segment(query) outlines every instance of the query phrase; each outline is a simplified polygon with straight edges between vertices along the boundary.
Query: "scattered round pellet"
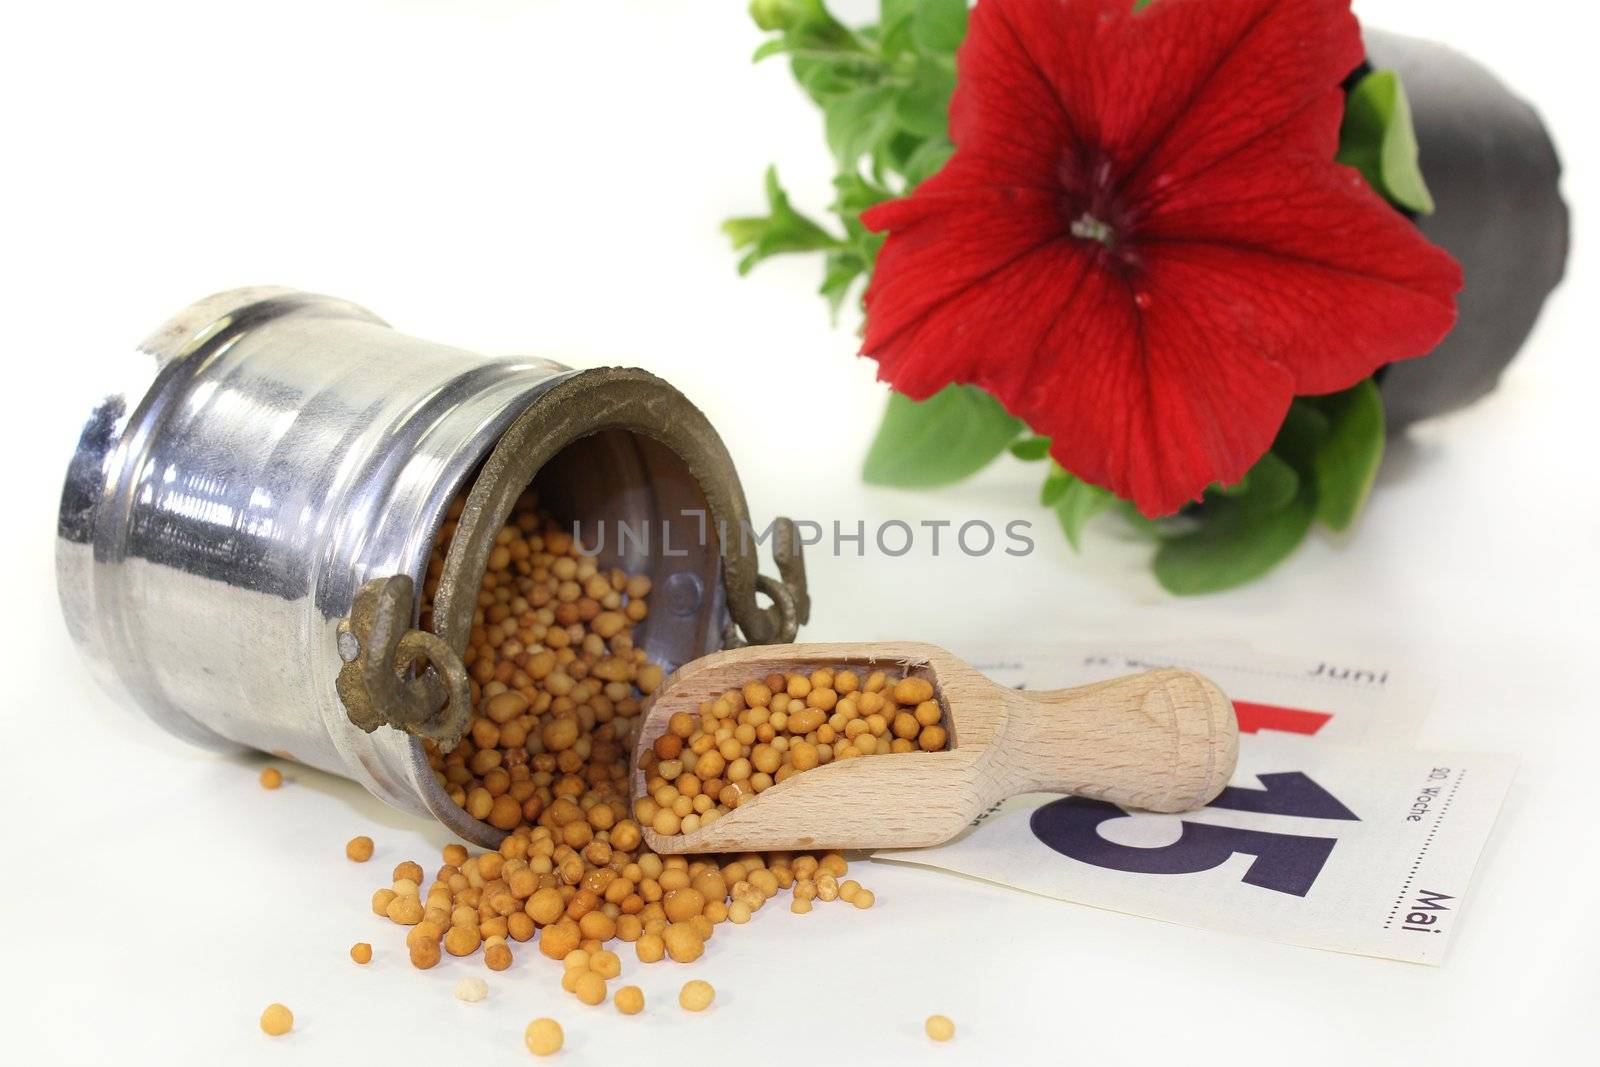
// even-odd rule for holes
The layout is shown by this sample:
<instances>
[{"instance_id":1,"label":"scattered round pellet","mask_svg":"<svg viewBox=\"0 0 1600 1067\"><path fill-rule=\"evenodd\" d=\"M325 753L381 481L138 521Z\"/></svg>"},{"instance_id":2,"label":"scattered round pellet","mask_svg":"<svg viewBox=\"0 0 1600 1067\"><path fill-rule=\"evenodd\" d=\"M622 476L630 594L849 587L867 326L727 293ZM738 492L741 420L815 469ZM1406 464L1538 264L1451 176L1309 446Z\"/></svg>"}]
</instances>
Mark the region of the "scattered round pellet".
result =
<instances>
[{"instance_id":1,"label":"scattered round pellet","mask_svg":"<svg viewBox=\"0 0 1600 1067\"><path fill-rule=\"evenodd\" d=\"M598 950L591 955L588 964L589 968L606 980L614 979L620 975L621 969L621 959L616 953L606 950Z\"/></svg>"},{"instance_id":2,"label":"scattered round pellet","mask_svg":"<svg viewBox=\"0 0 1600 1067\"><path fill-rule=\"evenodd\" d=\"M635 944L636 955L640 962L647 963L654 963L662 961L666 954L664 939L660 934L643 934Z\"/></svg>"},{"instance_id":3,"label":"scattered round pellet","mask_svg":"<svg viewBox=\"0 0 1600 1067\"><path fill-rule=\"evenodd\" d=\"M466 1002L480 1002L487 996L488 990L487 982L479 978L465 977L458 982L455 988L454 994L457 999Z\"/></svg>"},{"instance_id":4,"label":"scattered round pellet","mask_svg":"<svg viewBox=\"0 0 1600 1067\"><path fill-rule=\"evenodd\" d=\"M644 1007L644 998L641 988L635 985L630 985L619 988L614 997L614 1003L620 1013L627 1015L634 1015L640 1013Z\"/></svg>"},{"instance_id":5,"label":"scattered round pellet","mask_svg":"<svg viewBox=\"0 0 1600 1067\"><path fill-rule=\"evenodd\" d=\"M925 1022L925 1031L928 1037L935 1041L941 1042L950 1040L955 1032L955 1025L951 1019L943 1015L935 1014L929 1016Z\"/></svg>"},{"instance_id":6,"label":"scattered round pellet","mask_svg":"<svg viewBox=\"0 0 1600 1067\"><path fill-rule=\"evenodd\" d=\"M280 1003L273 1003L268 1005L260 1017L260 1027L262 1031L271 1036L281 1036L287 1033L292 1029L294 1020L293 1013L284 1005Z\"/></svg>"},{"instance_id":7,"label":"scattered round pellet","mask_svg":"<svg viewBox=\"0 0 1600 1067\"><path fill-rule=\"evenodd\" d=\"M577 924L569 919L562 919L543 928L539 936L538 944L542 953L553 959L564 959L566 955L579 947L582 937Z\"/></svg>"},{"instance_id":8,"label":"scattered round pellet","mask_svg":"<svg viewBox=\"0 0 1600 1067\"><path fill-rule=\"evenodd\" d=\"M662 937L667 953L675 962L684 963L693 962L704 953L704 940L694 928L687 923L672 923L663 932Z\"/></svg>"},{"instance_id":9,"label":"scattered round pellet","mask_svg":"<svg viewBox=\"0 0 1600 1067\"><path fill-rule=\"evenodd\" d=\"M371 911L381 916L386 916L388 907L397 895L391 888L381 888L375 891L371 899Z\"/></svg>"},{"instance_id":10,"label":"scattered round pellet","mask_svg":"<svg viewBox=\"0 0 1600 1067\"><path fill-rule=\"evenodd\" d=\"M443 938L443 948L453 956L466 956L476 952L482 943L481 932L477 926L451 926Z\"/></svg>"},{"instance_id":11,"label":"scattered round pellet","mask_svg":"<svg viewBox=\"0 0 1600 1067\"><path fill-rule=\"evenodd\" d=\"M590 969L579 972L573 983L573 992L582 1003L593 1006L603 1003L606 998L607 991L605 979Z\"/></svg>"},{"instance_id":12,"label":"scattered round pellet","mask_svg":"<svg viewBox=\"0 0 1600 1067\"><path fill-rule=\"evenodd\" d=\"M281 772L277 767L269 766L260 771L259 782L263 789L276 790L283 784L283 777Z\"/></svg>"},{"instance_id":13,"label":"scattered round pellet","mask_svg":"<svg viewBox=\"0 0 1600 1067\"><path fill-rule=\"evenodd\" d=\"M417 969L430 969L439 963L442 955L439 941L432 938L423 938L408 947L411 962Z\"/></svg>"},{"instance_id":14,"label":"scattered round pellet","mask_svg":"<svg viewBox=\"0 0 1600 1067\"><path fill-rule=\"evenodd\" d=\"M372 960L372 947L370 943L358 942L351 947L350 954L353 961L360 965L367 965Z\"/></svg>"},{"instance_id":15,"label":"scattered round pellet","mask_svg":"<svg viewBox=\"0 0 1600 1067\"><path fill-rule=\"evenodd\" d=\"M715 996L715 991L711 984L702 980L695 979L685 983L679 994L679 1003L683 1009L694 1012L702 1011L711 1005Z\"/></svg>"},{"instance_id":16,"label":"scattered round pellet","mask_svg":"<svg viewBox=\"0 0 1600 1067\"><path fill-rule=\"evenodd\" d=\"M372 837L361 835L348 840L345 850L346 858L357 863L365 862L371 858L374 852L374 843Z\"/></svg>"},{"instance_id":17,"label":"scattered round pellet","mask_svg":"<svg viewBox=\"0 0 1600 1067\"><path fill-rule=\"evenodd\" d=\"M866 910L872 907L875 902L875 895L872 891L862 888L851 898L851 903L858 909Z\"/></svg>"},{"instance_id":18,"label":"scattered round pellet","mask_svg":"<svg viewBox=\"0 0 1600 1067\"><path fill-rule=\"evenodd\" d=\"M540 1056L548 1056L560 1051L564 1043L564 1033L559 1023L549 1018L539 1018L532 1021L525 1030L524 1038L526 1046L531 1053Z\"/></svg>"}]
</instances>

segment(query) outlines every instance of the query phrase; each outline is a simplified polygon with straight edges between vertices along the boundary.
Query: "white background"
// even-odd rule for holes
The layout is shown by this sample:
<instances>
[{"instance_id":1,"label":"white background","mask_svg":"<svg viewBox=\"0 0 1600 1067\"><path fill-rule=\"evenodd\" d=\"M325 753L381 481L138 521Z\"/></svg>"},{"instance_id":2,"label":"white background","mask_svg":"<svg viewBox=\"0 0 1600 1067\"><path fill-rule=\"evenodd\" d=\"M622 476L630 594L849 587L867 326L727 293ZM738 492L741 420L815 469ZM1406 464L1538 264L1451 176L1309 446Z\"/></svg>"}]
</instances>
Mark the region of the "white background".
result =
<instances>
[{"instance_id":1,"label":"white background","mask_svg":"<svg viewBox=\"0 0 1600 1067\"><path fill-rule=\"evenodd\" d=\"M1596 638L1595 349L1583 312L1593 285L1593 47L1573 4L1368 0L1357 9L1377 26L1440 37L1487 62L1541 107L1560 139L1577 229L1568 279L1499 394L1397 446L1354 538L1317 537L1280 573L1235 594L1180 602L1162 595L1145 572L1142 549L1105 526L1074 556L1032 502L1039 470L1007 459L967 486L925 495L863 489L856 472L883 399L869 363L854 358L853 321L829 328L813 262L773 263L740 281L717 223L759 208L761 169L774 160L802 206L821 209L830 172L817 118L780 63L748 64L760 36L735 2L145 2L15 7L0 31L0 260L4 295L6 571L3 816L5 949L0 950L0 1035L8 1062L522 1062L522 1025L546 1013L567 1024L569 1062L888 1062L920 1056L950 1062L1465 1062L1596 1050L1594 794L1597 706L1588 683ZM278 794L255 786L256 759L211 757L183 746L88 685L55 610L51 556L58 482L94 385L75 371L86 354L125 349L171 313L211 291L265 281L332 293L368 306L404 331L488 352L538 352L575 364L635 363L665 374L710 413L740 465L755 517L1034 520L1040 549L1026 560L810 558L815 639L922 638L1231 637L1286 651L1356 650L1438 678L1439 702L1423 744L1515 753L1522 766L1444 967L1434 969L1309 951L1060 904L925 871L868 867L880 904L870 913L764 911L751 927L718 935L697 972L721 990L712 1014L686 1018L672 1002L683 968L627 966L652 1002L641 1019L583 1007L559 991L553 964L526 950L479 1006L454 1003L449 990L477 961L411 971L394 929L367 913L366 898L391 864L413 856L430 865L444 834L391 812L345 783L298 769ZM296 1009L295 1035L273 1043L255 1029L258 1012L275 999ZM363 869L341 859L342 841L361 831L380 840L378 859ZM958 1041L932 1049L919 1026L935 1010L958 1020ZM344 953L359 938L376 944L375 964L358 971Z\"/></svg>"}]
</instances>

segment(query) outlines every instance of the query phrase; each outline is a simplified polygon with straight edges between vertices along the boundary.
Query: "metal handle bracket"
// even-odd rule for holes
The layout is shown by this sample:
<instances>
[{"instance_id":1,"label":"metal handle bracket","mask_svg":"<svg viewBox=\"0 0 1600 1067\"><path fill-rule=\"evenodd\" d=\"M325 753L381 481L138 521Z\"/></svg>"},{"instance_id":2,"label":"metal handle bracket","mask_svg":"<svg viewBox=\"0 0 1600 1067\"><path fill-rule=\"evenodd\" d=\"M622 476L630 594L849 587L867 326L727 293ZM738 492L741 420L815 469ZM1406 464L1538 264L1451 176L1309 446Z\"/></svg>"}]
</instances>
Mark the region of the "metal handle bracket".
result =
<instances>
[{"instance_id":1,"label":"metal handle bracket","mask_svg":"<svg viewBox=\"0 0 1600 1067\"><path fill-rule=\"evenodd\" d=\"M384 724L436 742L447 752L455 747L469 723L471 710L471 688L464 664L445 641L433 633L410 628L414 605L414 582L405 574L370 580L358 591L349 617L339 622L337 633L338 650L343 663L335 686L352 723L369 734ZM408 676L418 660L428 667Z\"/></svg>"}]
</instances>

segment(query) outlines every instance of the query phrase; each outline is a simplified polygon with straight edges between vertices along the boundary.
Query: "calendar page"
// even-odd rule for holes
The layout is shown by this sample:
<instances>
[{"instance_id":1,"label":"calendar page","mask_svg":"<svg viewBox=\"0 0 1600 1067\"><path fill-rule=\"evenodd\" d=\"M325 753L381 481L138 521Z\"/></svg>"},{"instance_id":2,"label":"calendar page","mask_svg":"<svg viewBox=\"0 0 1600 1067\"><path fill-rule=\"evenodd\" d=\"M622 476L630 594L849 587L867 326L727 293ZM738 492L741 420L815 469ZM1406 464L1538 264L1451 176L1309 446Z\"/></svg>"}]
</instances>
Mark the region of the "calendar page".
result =
<instances>
[{"instance_id":1,"label":"calendar page","mask_svg":"<svg viewBox=\"0 0 1600 1067\"><path fill-rule=\"evenodd\" d=\"M1214 678L1236 702L1241 728L1239 766L1228 788L1206 809L1180 815L1131 813L1104 802L1045 794L1020 795L991 809L954 840L931 849L879 851L873 858L949 870L1072 902L1313 947L1425 963L1438 963L1467 903L1471 876L1513 776L1514 762L1496 755L1415 751L1373 738L1397 738L1421 718L1393 701L1420 688L1381 669L1365 668L1359 679L1311 662L1251 655L1236 648L1178 650L1085 650L976 656L991 678L1048 689L1161 665L1195 666Z\"/></svg>"},{"instance_id":2,"label":"calendar page","mask_svg":"<svg viewBox=\"0 0 1600 1067\"><path fill-rule=\"evenodd\" d=\"M1046 689L1073 686L1161 667L1181 667L1199 671L1214 681L1233 699L1242 732L1253 734L1264 730L1350 743L1408 744L1432 705L1432 685L1378 661L1367 662L1338 657L1269 655L1235 642L1210 643L1113 645L1086 644L1046 647L970 648L963 652L970 662L993 680L1019 688Z\"/></svg>"}]
</instances>

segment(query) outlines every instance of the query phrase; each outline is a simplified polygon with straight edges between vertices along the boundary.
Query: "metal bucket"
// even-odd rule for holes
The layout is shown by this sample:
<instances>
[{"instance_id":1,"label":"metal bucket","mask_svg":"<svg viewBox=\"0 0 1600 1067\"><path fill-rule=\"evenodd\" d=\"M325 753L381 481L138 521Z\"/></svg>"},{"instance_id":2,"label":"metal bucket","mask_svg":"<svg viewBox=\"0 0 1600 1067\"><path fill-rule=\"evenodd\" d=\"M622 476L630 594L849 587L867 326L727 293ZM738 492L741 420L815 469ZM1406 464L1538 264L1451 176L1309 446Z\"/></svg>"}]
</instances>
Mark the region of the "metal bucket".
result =
<instances>
[{"instance_id":1,"label":"metal bucket","mask_svg":"<svg viewBox=\"0 0 1600 1067\"><path fill-rule=\"evenodd\" d=\"M437 785L421 739L452 745L468 722L470 697L462 661L492 540L536 474L542 502L559 520L651 531L652 539L610 537L600 560L652 578L654 610L635 636L649 657L667 670L730 643L788 641L809 613L798 539L786 518L769 526L781 579L759 575L744 495L727 451L704 415L667 383L641 370L578 370L540 359L494 359L401 335L361 307L280 288L222 293L189 307L107 372L113 386L93 408L71 462L60 504L57 546L57 587L69 631L111 693L136 703L165 728L199 745L251 747L353 779L395 808L436 817L468 840L493 847L504 833L470 817ZM419 630L419 596L435 537L454 498L468 493L435 595L431 631Z\"/></svg>"}]
</instances>

